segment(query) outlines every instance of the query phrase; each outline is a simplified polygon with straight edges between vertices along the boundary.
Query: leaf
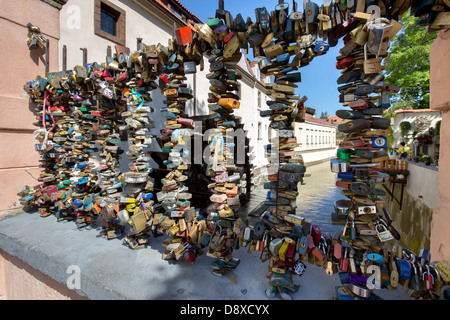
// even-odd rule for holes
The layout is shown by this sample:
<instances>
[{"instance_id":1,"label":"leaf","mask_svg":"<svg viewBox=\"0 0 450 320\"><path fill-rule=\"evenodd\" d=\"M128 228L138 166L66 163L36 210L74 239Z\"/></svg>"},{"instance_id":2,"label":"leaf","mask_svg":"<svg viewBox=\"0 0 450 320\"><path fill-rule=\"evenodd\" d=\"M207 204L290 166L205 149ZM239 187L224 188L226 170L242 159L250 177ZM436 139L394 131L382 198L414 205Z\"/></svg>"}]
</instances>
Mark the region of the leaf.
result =
<instances>
[{"instance_id":1,"label":"leaf","mask_svg":"<svg viewBox=\"0 0 450 320\"><path fill-rule=\"evenodd\" d=\"M403 16L401 20L404 25L403 29L392 41L388 55L386 59L385 81L392 85L401 87L399 93L392 96L394 102L402 102L406 105L412 106L414 109L428 107L430 87L429 81L430 77L430 45L437 36L437 32L428 33L426 28L416 26L417 19L406 12Z\"/></svg>"}]
</instances>

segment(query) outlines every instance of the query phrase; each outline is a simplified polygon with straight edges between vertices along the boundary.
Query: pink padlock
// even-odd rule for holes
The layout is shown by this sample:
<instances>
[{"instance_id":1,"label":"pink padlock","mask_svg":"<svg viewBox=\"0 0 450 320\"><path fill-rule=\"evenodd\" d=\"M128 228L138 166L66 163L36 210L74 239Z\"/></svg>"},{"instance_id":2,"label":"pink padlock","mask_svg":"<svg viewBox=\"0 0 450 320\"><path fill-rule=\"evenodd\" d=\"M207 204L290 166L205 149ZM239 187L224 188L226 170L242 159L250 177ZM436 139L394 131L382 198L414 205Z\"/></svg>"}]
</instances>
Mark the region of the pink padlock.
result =
<instances>
[{"instance_id":1,"label":"pink padlock","mask_svg":"<svg viewBox=\"0 0 450 320\"><path fill-rule=\"evenodd\" d=\"M178 122L183 125L185 126L192 127L193 125L193 121L192 119L184 118L178 118Z\"/></svg>"},{"instance_id":2,"label":"pink padlock","mask_svg":"<svg viewBox=\"0 0 450 320\"><path fill-rule=\"evenodd\" d=\"M161 129L160 132L162 136L171 136L173 131L174 130L168 129Z\"/></svg>"}]
</instances>

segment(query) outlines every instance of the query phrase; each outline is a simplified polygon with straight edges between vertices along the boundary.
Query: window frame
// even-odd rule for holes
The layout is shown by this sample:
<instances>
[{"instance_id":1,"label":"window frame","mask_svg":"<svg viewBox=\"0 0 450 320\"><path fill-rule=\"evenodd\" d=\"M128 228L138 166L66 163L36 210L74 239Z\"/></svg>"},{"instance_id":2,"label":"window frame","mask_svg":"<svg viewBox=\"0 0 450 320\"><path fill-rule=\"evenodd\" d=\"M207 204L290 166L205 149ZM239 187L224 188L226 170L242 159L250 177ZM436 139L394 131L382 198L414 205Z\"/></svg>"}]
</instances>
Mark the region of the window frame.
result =
<instances>
[{"instance_id":1,"label":"window frame","mask_svg":"<svg viewBox=\"0 0 450 320\"><path fill-rule=\"evenodd\" d=\"M126 46L126 11L106 0L94 0L94 31L95 35L99 36L122 46ZM115 17L115 35L110 34L106 31L102 30L101 26L102 16L102 11L111 16Z\"/></svg>"}]
</instances>

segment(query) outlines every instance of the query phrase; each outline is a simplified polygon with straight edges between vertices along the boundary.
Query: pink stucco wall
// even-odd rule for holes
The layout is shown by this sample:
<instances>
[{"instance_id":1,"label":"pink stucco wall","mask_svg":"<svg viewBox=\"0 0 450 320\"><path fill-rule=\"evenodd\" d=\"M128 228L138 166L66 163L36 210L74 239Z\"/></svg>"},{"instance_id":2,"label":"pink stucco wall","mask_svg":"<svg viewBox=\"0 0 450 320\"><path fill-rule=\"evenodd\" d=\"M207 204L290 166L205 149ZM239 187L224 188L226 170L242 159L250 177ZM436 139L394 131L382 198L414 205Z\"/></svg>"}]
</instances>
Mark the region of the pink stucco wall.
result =
<instances>
[{"instance_id":1,"label":"pink stucco wall","mask_svg":"<svg viewBox=\"0 0 450 320\"><path fill-rule=\"evenodd\" d=\"M0 250L0 300L86 300L87 298L79 295L74 291L69 289L63 284L57 282L48 276L24 263L24 262Z\"/></svg>"},{"instance_id":2,"label":"pink stucco wall","mask_svg":"<svg viewBox=\"0 0 450 320\"><path fill-rule=\"evenodd\" d=\"M450 181L450 95L449 91L450 85L450 30L442 30L434 42L431 47L430 54L431 67L430 74L430 103L432 109L443 111L440 135L439 183L438 184L438 194L440 201L434 210L431 230L430 249L432 260L446 260L450 261L450 234L449 230L450 222L450 188L448 188L448 181Z\"/></svg>"},{"instance_id":3,"label":"pink stucco wall","mask_svg":"<svg viewBox=\"0 0 450 320\"><path fill-rule=\"evenodd\" d=\"M0 29L2 33L0 40L0 55L1 67L0 88L0 182L0 216L8 210L18 207L16 194L26 184L35 185L40 172L38 166L39 155L34 150L34 142L33 131L38 128L32 125L36 120L32 112L28 97L22 88L25 82L45 73L45 51L41 49L30 51L26 43L28 30L25 25L29 22L40 27L45 37L50 40L50 71L58 71L58 41L60 36L59 19L59 10L42 1L30 0L0 0Z\"/></svg>"}]
</instances>

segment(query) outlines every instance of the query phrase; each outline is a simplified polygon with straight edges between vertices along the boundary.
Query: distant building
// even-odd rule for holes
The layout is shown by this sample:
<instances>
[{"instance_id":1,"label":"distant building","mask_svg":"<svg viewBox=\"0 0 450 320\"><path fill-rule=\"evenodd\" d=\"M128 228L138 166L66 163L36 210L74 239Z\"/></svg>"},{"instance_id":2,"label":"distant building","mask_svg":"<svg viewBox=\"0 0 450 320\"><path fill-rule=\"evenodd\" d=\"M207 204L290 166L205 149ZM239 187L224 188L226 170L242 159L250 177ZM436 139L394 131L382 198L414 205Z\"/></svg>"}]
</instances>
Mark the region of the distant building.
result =
<instances>
[{"instance_id":1,"label":"distant building","mask_svg":"<svg viewBox=\"0 0 450 320\"><path fill-rule=\"evenodd\" d=\"M434 158L439 155L440 147L440 140L439 123L442 118L442 112L431 109L400 109L395 111L396 115L391 121L391 125L393 130L393 138L394 136L392 147L395 148L400 148L400 142L404 142L410 147L413 152L415 151L414 140L418 137L423 137L430 136L432 142L423 144L419 144L417 150L417 154L423 154L428 155ZM402 134L402 127L409 127L409 130L404 130ZM405 126L401 124L405 122Z\"/></svg>"},{"instance_id":2,"label":"distant building","mask_svg":"<svg viewBox=\"0 0 450 320\"><path fill-rule=\"evenodd\" d=\"M305 163L312 163L331 158L336 156L336 125L329 120L317 118L309 114L306 114L305 122L295 123L295 133L297 138L297 142L301 145L295 150L301 152Z\"/></svg>"}]
</instances>

